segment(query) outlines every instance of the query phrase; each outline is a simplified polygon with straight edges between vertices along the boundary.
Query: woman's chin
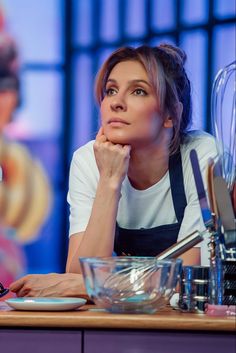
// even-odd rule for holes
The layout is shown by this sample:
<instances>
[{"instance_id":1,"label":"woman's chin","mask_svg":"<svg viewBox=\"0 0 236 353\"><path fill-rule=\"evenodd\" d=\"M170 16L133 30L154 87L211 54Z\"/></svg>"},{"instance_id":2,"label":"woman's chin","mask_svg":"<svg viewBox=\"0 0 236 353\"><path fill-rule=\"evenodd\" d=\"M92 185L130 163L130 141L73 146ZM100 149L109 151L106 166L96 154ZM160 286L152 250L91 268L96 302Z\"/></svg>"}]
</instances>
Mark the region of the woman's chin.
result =
<instances>
[{"instance_id":1,"label":"woman's chin","mask_svg":"<svg viewBox=\"0 0 236 353\"><path fill-rule=\"evenodd\" d=\"M127 145L129 145L129 142L127 140L123 139L110 139L108 140L114 144Z\"/></svg>"},{"instance_id":2,"label":"woman's chin","mask_svg":"<svg viewBox=\"0 0 236 353\"><path fill-rule=\"evenodd\" d=\"M130 144L130 139L123 135L124 134L114 133L107 133L106 136L109 141L115 144L119 144L124 145Z\"/></svg>"}]
</instances>

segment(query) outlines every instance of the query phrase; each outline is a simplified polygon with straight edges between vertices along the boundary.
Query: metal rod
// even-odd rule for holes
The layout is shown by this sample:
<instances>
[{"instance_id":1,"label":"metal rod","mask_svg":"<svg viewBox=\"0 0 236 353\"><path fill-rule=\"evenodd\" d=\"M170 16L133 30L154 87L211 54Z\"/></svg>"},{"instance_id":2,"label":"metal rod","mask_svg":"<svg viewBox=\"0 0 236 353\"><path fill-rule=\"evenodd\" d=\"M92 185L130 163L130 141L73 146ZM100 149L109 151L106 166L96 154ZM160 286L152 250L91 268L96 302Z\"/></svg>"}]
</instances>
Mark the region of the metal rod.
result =
<instances>
[{"instance_id":1,"label":"metal rod","mask_svg":"<svg viewBox=\"0 0 236 353\"><path fill-rule=\"evenodd\" d=\"M206 235L209 235L209 231L207 229L205 232L201 233L198 231L196 231L192 233L183 239L167 249L157 256L158 261L159 260L163 260L167 259L176 258L199 243L204 239Z\"/></svg>"}]
</instances>

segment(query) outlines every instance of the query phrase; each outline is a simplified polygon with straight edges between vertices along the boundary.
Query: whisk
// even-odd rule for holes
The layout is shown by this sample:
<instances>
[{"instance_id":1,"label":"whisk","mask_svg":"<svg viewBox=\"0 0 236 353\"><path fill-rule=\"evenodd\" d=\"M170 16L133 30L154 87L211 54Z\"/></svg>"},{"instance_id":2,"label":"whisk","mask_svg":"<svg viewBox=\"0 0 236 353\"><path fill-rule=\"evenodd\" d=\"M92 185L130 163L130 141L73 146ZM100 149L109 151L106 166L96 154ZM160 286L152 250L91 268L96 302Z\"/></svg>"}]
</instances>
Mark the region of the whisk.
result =
<instances>
[{"instance_id":1,"label":"whisk","mask_svg":"<svg viewBox=\"0 0 236 353\"><path fill-rule=\"evenodd\" d=\"M222 175L226 182L230 192L232 192L234 187L236 175L236 60L220 70L217 74L213 83L211 99L211 114L213 133L217 140L222 169ZM228 103L232 100L232 106Z\"/></svg>"},{"instance_id":2,"label":"whisk","mask_svg":"<svg viewBox=\"0 0 236 353\"><path fill-rule=\"evenodd\" d=\"M157 278L159 272L165 273L165 278L168 278L168 274L171 269L170 263L161 260L165 260L172 259L176 258L203 240L207 236L209 235L208 231L202 232L195 231L180 241L176 243L164 251L155 258L146 260L146 262L144 257L141 261L136 261L134 260L130 267L127 267L111 274L107 278L104 283L104 288L111 288L116 289L120 292L125 292L129 290L131 284L135 284L135 292L143 289L146 281L151 280L154 274Z\"/></svg>"},{"instance_id":3,"label":"whisk","mask_svg":"<svg viewBox=\"0 0 236 353\"><path fill-rule=\"evenodd\" d=\"M107 287L112 288L113 291L117 289L120 294L122 292L125 297L134 295L131 293L134 292L139 295L144 293L146 284L149 281L162 282L162 286L160 283L160 287L164 287L163 279L165 273L165 282L167 281L170 270L171 262L160 261L158 262L154 259L145 261L145 258L142 263L134 261L132 266L113 274L105 281L104 285L105 289ZM130 292L131 285L133 290Z\"/></svg>"}]
</instances>

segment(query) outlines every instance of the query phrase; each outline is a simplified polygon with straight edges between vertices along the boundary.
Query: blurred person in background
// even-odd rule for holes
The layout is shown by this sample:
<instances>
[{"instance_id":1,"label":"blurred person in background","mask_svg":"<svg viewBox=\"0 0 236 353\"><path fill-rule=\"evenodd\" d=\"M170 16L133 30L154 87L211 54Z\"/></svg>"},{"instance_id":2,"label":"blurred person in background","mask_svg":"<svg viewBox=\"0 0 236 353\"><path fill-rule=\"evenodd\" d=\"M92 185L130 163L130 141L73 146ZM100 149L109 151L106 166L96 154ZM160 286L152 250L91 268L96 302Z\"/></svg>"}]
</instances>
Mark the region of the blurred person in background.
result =
<instances>
[{"instance_id":1,"label":"blurred person in background","mask_svg":"<svg viewBox=\"0 0 236 353\"><path fill-rule=\"evenodd\" d=\"M48 215L51 201L51 191L48 179L43 168L39 162L33 158L24 145L11 139L5 133L5 129L13 119L13 115L20 103L19 57L17 47L13 38L4 31L3 24L1 21L0 36L0 167L1 171L0 192L0 280L6 288L13 281L23 275L26 271L26 259L21 245L34 240L42 224Z\"/></svg>"},{"instance_id":2,"label":"blurred person in background","mask_svg":"<svg viewBox=\"0 0 236 353\"><path fill-rule=\"evenodd\" d=\"M0 280L4 285L6 287L13 281L26 272L26 259L23 251L16 239L14 229L5 221L9 214L6 200L9 195L5 182L6 178L10 177L9 172L11 168L12 154L8 148L8 144L4 136L4 129L11 120L12 120L13 114L19 104L20 98L20 86L18 70L19 68L17 48L13 39L1 28L0 31L0 166L1 170L0 193Z\"/></svg>"},{"instance_id":3,"label":"blurred person in background","mask_svg":"<svg viewBox=\"0 0 236 353\"><path fill-rule=\"evenodd\" d=\"M217 159L217 151L214 138L209 134L198 131L190 131L191 121L191 86L184 67L186 56L182 49L170 45L164 44L154 48L143 46L136 48L121 48L114 52L104 64L98 74L95 88L97 100L100 106L101 118L101 127L95 139L75 151L71 165L68 199L70 206L70 235L66 274L29 275L20 279L11 285L10 289L20 296L77 296L84 290L79 263L79 257L110 256L115 253L119 255L154 256L196 230L201 231L205 229L201 215L189 155L191 149L196 149L202 173L204 176L209 158ZM191 249L181 256L185 265L195 265L201 262L201 245Z\"/></svg>"}]
</instances>

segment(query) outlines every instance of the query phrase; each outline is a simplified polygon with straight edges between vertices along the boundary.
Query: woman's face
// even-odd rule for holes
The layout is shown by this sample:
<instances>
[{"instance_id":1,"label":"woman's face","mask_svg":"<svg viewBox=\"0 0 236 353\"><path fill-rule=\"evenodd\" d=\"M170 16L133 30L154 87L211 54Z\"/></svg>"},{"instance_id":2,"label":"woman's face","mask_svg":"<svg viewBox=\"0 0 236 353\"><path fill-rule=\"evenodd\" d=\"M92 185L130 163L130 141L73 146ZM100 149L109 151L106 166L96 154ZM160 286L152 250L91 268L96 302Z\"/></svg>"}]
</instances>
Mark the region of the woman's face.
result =
<instances>
[{"instance_id":1,"label":"woman's face","mask_svg":"<svg viewBox=\"0 0 236 353\"><path fill-rule=\"evenodd\" d=\"M129 144L134 147L139 147L161 143L164 131L170 124L171 120L167 119L164 121L160 114L158 101L151 85L146 71L141 63L137 61L125 61L117 64L112 70L108 78L105 89L106 93L101 105L101 117L104 133L109 140L114 143L125 144Z\"/></svg>"}]
</instances>

